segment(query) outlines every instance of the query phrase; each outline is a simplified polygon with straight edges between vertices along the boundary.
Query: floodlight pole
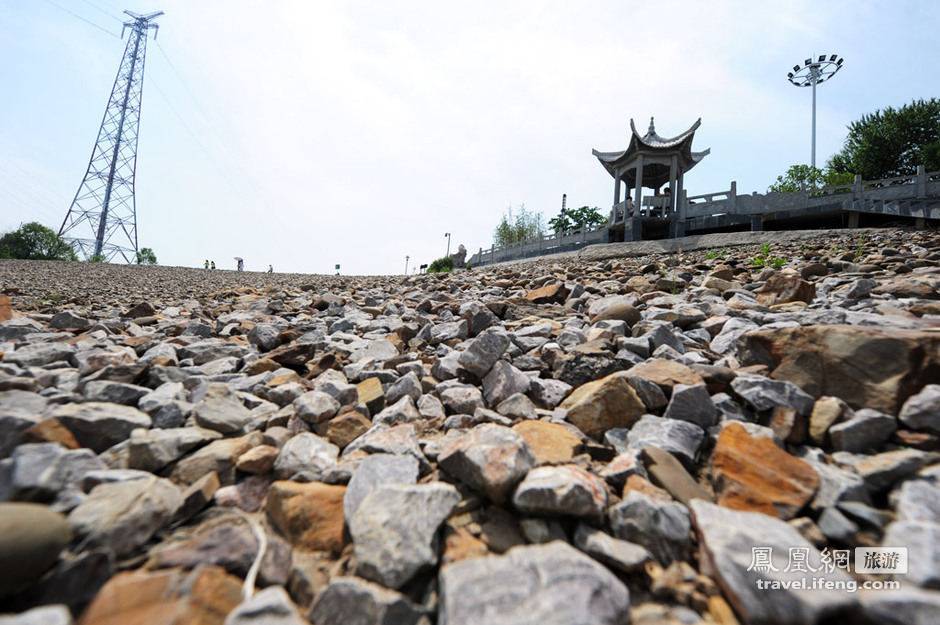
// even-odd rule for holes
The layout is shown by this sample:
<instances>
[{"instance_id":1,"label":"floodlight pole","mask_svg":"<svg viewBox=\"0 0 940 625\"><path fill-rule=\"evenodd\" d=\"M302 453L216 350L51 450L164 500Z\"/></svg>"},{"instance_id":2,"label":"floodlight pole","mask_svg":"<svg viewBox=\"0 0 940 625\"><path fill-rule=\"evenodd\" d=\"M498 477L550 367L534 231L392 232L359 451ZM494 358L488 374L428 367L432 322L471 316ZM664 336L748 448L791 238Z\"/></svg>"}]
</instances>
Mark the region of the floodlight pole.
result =
<instances>
[{"instance_id":1,"label":"floodlight pole","mask_svg":"<svg viewBox=\"0 0 940 625\"><path fill-rule=\"evenodd\" d=\"M449 253L450 239L451 235L449 232L444 235L447 239L447 251L445 256L448 257L450 256Z\"/></svg>"},{"instance_id":2,"label":"floodlight pole","mask_svg":"<svg viewBox=\"0 0 940 625\"><path fill-rule=\"evenodd\" d=\"M795 65L792 72L788 73L788 78L793 85L801 87L812 86L812 91L811 166L815 169L816 159L816 86L832 77L842 66L844 60L836 55L821 55L814 62L813 57L805 59L803 66Z\"/></svg>"}]
</instances>

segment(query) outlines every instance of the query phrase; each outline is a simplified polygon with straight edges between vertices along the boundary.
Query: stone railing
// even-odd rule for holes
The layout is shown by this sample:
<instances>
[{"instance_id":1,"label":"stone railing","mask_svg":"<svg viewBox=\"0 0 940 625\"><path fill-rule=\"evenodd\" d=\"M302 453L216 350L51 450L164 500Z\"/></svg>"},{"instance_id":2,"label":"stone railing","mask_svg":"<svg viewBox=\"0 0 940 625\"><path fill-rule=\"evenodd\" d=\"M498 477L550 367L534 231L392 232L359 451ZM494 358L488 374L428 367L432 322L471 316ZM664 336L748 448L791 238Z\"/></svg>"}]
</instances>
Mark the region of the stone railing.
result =
<instances>
[{"instance_id":1,"label":"stone railing","mask_svg":"<svg viewBox=\"0 0 940 625\"><path fill-rule=\"evenodd\" d=\"M591 230L586 229L567 233L546 234L509 246L494 246L486 250L481 247L477 253L466 261L472 266L476 266L540 256L544 255L577 250L587 245L606 242L607 230L606 225L599 228Z\"/></svg>"}]
</instances>

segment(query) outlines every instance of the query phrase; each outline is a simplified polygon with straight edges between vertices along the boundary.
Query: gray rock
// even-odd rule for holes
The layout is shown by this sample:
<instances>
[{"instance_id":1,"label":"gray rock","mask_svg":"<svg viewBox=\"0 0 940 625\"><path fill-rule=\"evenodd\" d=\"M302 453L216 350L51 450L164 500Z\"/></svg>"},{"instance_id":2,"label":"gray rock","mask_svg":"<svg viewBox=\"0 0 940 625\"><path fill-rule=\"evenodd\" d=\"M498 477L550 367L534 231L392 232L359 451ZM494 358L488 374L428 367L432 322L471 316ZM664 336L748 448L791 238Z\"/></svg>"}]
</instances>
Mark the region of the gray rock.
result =
<instances>
[{"instance_id":1,"label":"gray rock","mask_svg":"<svg viewBox=\"0 0 940 625\"><path fill-rule=\"evenodd\" d=\"M507 335L491 331L479 335L476 339L468 343L467 347L458 357L458 364L463 369L479 379L483 379L495 364L506 351L510 344L510 339Z\"/></svg>"},{"instance_id":2,"label":"gray rock","mask_svg":"<svg viewBox=\"0 0 940 625\"><path fill-rule=\"evenodd\" d=\"M142 546L159 530L168 525L183 503L182 493L178 487L168 480L151 476L147 478L101 484L93 489L86 500L71 512L68 517L69 526L91 546L108 548L119 556L129 555Z\"/></svg>"},{"instance_id":3,"label":"gray rock","mask_svg":"<svg viewBox=\"0 0 940 625\"><path fill-rule=\"evenodd\" d=\"M711 351L724 356L730 356L736 354L736 344L739 338L750 332L760 329L760 326L755 322L742 318L735 317L727 321L724 325L721 330L710 343L709 348Z\"/></svg>"},{"instance_id":4,"label":"gray rock","mask_svg":"<svg viewBox=\"0 0 940 625\"><path fill-rule=\"evenodd\" d=\"M898 417L905 426L917 430L924 430L940 435L940 384L928 384L922 388L920 392L908 398L903 405Z\"/></svg>"},{"instance_id":5,"label":"gray rock","mask_svg":"<svg viewBox=\"0 0 940 625\"><path fill-rule=\"evenodd\" d=\"M459 357L462 352L452 351L443 356L436 359L432 366L431 371L432 376L441 381L451 380L457 377L459 365Z\"/></svg>"},{"instance_id":6,"label":"gray rock","mask_svg":"<svg viewBox=\"0 0 940 625\"><path fill-rule=\"evenodd\" d=\"M732 390L756 410L761 411L769 410L777 406L787 407L796 410L799 414L807 416L811 414L815 401L810 395L791 382L775 380L758 376L738 375L731 383Z\"/></svg>"},{"instance_id":7,"label":"gray rock","mask_svg":"<svg viewBox=\"0 0 940 625\"><path fill-rule=\"evenodd\" d=\"M0 508L0 599L4 598L24 585L34 582L54 564L63 548L70 543L72 537L70 529L63 516L42 505L29 503L1 503Z\"/></svg>"},{"instance_id":8,"label":"gray rock","mask_svg":"<svg viewBox=\"0 0 940 625\"><path fill-rule=\"evenodd\" d=\"M648 446L657 447L671 453L681 460L687 466L692 466L705 435L704 430L693 423L649 415L644 415L630 429L627 434L626 447L616 449L620 453L629 450L638 450Z\"/></svg>"},{"instance_id":9,"label":"gray rock","mask_svg":"<svg viewBox=\"0 0 940 625\"><path fill-rule=\"evenodd\" d=\"M0 432L4 432L0 439L0 458L6 458L19 442L21 434L40 421L44 412L49 404L49 399L32 392L21 390L0 391Z\"/></svg>"},{"instance_id":10,"label":"gray rock","mask_svg":"<svg viewBox=\"0 0 940 625\"><path fill-rule=\"evenodd\" d=\"M339 452L339 448L331 443L309 432L301 432L287 441L281 449L274 464L275 474L281 479L291 479L294 475L303 474L311 480L318 480L336 465Z\"/></svg>"},{"instance_id":11,"label":"gray rock","mask_svg":"<svg viewBox=\"0 0 940 625\"><path fill-rule=\"evenodd\" d=\"M319 596L310 614L310 620L318 625L417 625L428 622L418 607L411 603L405 595L357 577L339 577L333 579Z\"/></svg>"},{"instance_id":12,"label":"gray rock","mask_svg":"<svg viewBox=\"0 0 940 625\"><path fill-rule=\"evenodd\" d=\"M445 409L441 401L436 397L429 394L421 396L416 405L419 412L422 417L428 419L442 419L446 417Z\"/></svg>"},{"instance_id":13,"label":"gray rock","mask_svg":"<svg viewBox=\"0 0 940 625\"><path fill-rule=\"evenodd\" d=\"M453 339L463 340L468 337L468 325L465 319L459 321L440 323L432 326L430 330L431 334L429 342L432 345L437 345Z\"/></svg>"},{"instance_id":14,"label":"gray rock","mask_svg":"<svg viewBox=\"0 0 940 625\"><path fill-rule=\"evenodd\" d=\"M89 449L67 450L57 443L41 443L39 444L24 444L16 448L12 457L13 467L11 478L11 494L15 499L27 501L47 501L52 499L65 487L78 485L87 473L105 468L104 464Z\"/></svg>"},{"instance_id":15,"label":"gray rock","mask_svg":"<svg viewBox=\"0 0 940 625\"><path fill-rule=\"evenodd\" d=\"M882 543L882 547L906 547L908 551L908 570L906 574L900 574L898 578L924 588L940 589L940 524L918 521L896 521L887 527Z\"/></svg>"},{"instance_id":16,"label":"gray rock","mask_svg":"<svg viewBox=\"0 0 940 625\"><path fill-rule=\"evenodd\" d=\"M341 407L340 403L336 399L325 392L317 391L310 391L296 398L292 404L298 417L309 423L315 424L324 422L335 416Z\"/></svg>"},{"instance_id":17,"label":"gray rock","mask_svg":"<svg viewBox=\"0 0 940 625\"><path fill-rule=\"evenodd\" d=\"M572 386L560 380L537 378L530 379L530 384L528 395L538 407L551 410L558 406L572 391Z\"/></svg>"},{"instance_id":18,"label":"gray rock","mask_svg":"<svg viewBox=\"0 0 940 625\"><path fill-rule=\"evenodd\" d=\"M819 518L817 524L819 529L828 540L840 543L847 543L852 536L859 531L858 525L848 518L838 508L825 508Z\"/></svg>"},{"instance_id":19,"label":"gray rock","mask_svg":"<svg viewBox=\"0 0 940 625\"><path fill-rule=\"evenodd\" d=\"M643 569L645 563L652 559L652 555L643 547L637 544L615 538L604 532L581 522L576 529L573 541L575 546L599 562L629 574Z\"/></svg>"},{"instance_id":20,"label":"gray rock","mask_svg":"<svg viewBox=\"0 0 940 625\"><path fill-rule=\"evenodd\" d=\"M355 470L347 486L344 497L344 514L347 524L365 497L378 486L385 484L398 484L411 485L416 484L419 472L418 462L413 456L384 454L372 454L363 459Z\"/></svg>"},{"instance_id":21,"label":"gray rock","mask_svg":"<svg viewBox=\"0 0 940 625\"><path fill-rule=\"evenodd\" d=\"M663 416L668 419L674 419L693 423L705 430L715 424L717 416L717 411L706 388L701 385L694 385L676 384L669 403Z\"/></svg>"},{"instance_id":22,"label":"gray rock","mask_svg":"<svg viewBox=\"0 0 940 625\"><path fill-rule=\"evenodd\" d=\"M169 401L185 401L189 398L182 383L180 382L166 382L155 389L140 397L137 404L138 409L152 416L156 412L160 411Z\"/></svg>"},{"instance_id":23,"label":"gray rock","mask_svg":"<svg viewBox=\"0 0 940 625\"><path fill-rule=\"evenodd\" d=\"M258 592L234 608L225 619L224 625L308 625L309 621L301 615L299 610L282 586L270 586Z\"/></svg>"},{"instance_id":24,"label":"gray rock","mask_svg":"<svg viewBox=\"0 0 940 625\"><path fill-rule=\"evenodd\" d=\"M448 414L465 414L472 415L479 408L485 407L484 402L483 395L477 387L469 385L456 385L439 392L440 399L445 409Z\"/></svg>"},{"instance_id":25,"label":"gray rock","mask_svg":"<svg viewBox=\"0 0 940 625\"><path fill-rule=\"evenodd\" d=\"M152 421L151 417L133 407L101 402L87 402L80 404L71 404L60 406L52 411L49 416L58 419L75 437L79 444L100 453L117 444L127 440L134 429L151 427Z\"/></svg>"},{"instance_id":26,"label":"gray rock","mask_svg":"<svg viewBox=\"0 0 940 625\"><path fill-rule=\"evenodd\" d=\"M711 400L717 411L719 422L733 421L749 422L754 420L745 412L743 407L729 395L725 393L717 393L711 396Z\"/></svg>"},{"instance_id":27,"label":"gray rock","mask_svg":"<svg viewBox=\"0 0 940 625\"><path fill-rule=\"evenodd\" d=\"M399 589L421 570L437 564L438 554L437 533L441 524L453 511L462 498L455 487L435 481L429 484L415 485L390 484L376 487L362 501L349 521L349 530L354 542L358 575L393 589Z\"/></svg>"},{"instance_id":28,"label":"gray rock","mask_svg":"<svg viewBox=\"0 0 940 625\"><path fill-rule=\"evenodd\" d=\"M598 518L602 516L607 504L607 488L602 480L576 465L567 465L538 467L529 471L516 489L512 499L514 507L525 514L544 515L568 515L578 517Z\"/></svg>"},{"instance_id":29,"label":"gray rock","mask_svg":"<svg viewBox=\"0 0 940 625\"><path fill-rule=\"evenodd\" d=\"M827 612L850 606L855 600L851 593L822 589L783 587L784 582L790 584L805 577L807 573L788 566L791 549L805 550L807 562L815 570L821 566L821 555L796 529L784 521L764 514L733 510L695 499L691 504L695 526L699 539L702 572L714 578L722 587L724 596L745 622L787 625L810 625L819 621ZM837 568L824 574L826 580L847 585L853 581L843 570ZM755 548L761 548L767 556L768 568L756 558ZM768 587L758 588L759 583Z\"/></svg>"},{"instance_id":30,"label":"gray rock","mask_svg":"<svg viewBox=\"0 0 940 625\"><path fill-rule=\"evenodd\" d=\"M899 590L886 591L882 590L861 590L858 595L861 610L868 622L883 625L931 625L936 623L937 615L940 610L940 593L927 591L915 588L903 588ZM860 619L853 622L864 622Z\"/></svg>"},{"instance_id":31,"label":"gray rock","mask_svg":"<svg viewBox=\"0 0 940 625\"><path fill-rule=\"evenodd\" d=\"M489 372L483 379L483 396L488 406L494 407L515 393L526 393L529 389L531 382L531 378L508 362L501 360L493 365Z\"/></svg>"},{"instance_id":32,"label":"gray rock","mask_svg":"<svg viewBox=\"0 0 940 625\"><path fill-rule=\"evenodd\" d=\"M241 432L251 420L251 411L245 407L234 391L225 383L215 382L209 384L204 397L195 407L193 413L197 425L226 434Z\"/></svg>"},{"instance_id":33,"label":"gray rock","mask_svg":"<svg viewBox=\"0 0 940 625\"><path fill-rule=\"evenodd\" d=\"M521 436L510 428L493 424L483 424L472 429L440 452L438 462L441 468L495 502L501 503L507 500L516 484L538 463L534 454Z\"/></svg>"},{"instance_id":34,"label":"gray rock","mask_svg":"<svg viewBox=\"0 0 940 625\"><path fill-rule=\"evenodd\" d=\"M77 329L84 328L92 324L87 318L79 316L71 311L62 311L53 315L49 322L49 327L57 329Z\"/></svg>"},{"instance_id":35,"label":"gray rock","mask_svg":"<svg viewBox=\"0 0 940 625\"><path fill-rule=\"evenodd\" d=\"M377 361L384 361L398 356L398 350L392 343L383 339L369 341L365 347L354 350L349 357L351 362L371 358ZM466 324L464 321L464 331L463 338L466 338Z\"/></svg>"},{"instance_id":36,"label":"gray rock","mask_svg":"<svg viewBox=\"0 0 940 625\"><path fill-rule=\"evenodd\" d=\"M495 409L498 413L511 419L536 419L537 415L535 406L529 398L521 393L516 393L498 404Z\"/></svg>"},{"instance_id":37,"label":"gray rock","mask_svg":"<svg viewBox=\"0 0 940 625\"><path fill-rule=\"evenodd\" d=\"M16 615L6 615L0 616L0 625L72 625L73 620L70 612L68 606L61 604L54 605L44 605L36 607Z\"/></svg>"},{"instance_id":38,"label":"gray rock","mask_svg":"<svg viewBox=\"0 0 940 625\"><path fill-rule=\"evenodd\" d=\"M421 415L415 405L412 397L408 395L403 395L394 405L390 405L373 417L373 424L393 425L412 422L422 419Z\"/></svg>"},{"instance_id":39,"label":"gray rock","mask_svg":"<svg viewBox=\"0 0 940 625\"><path fill-rule=\"evenodd\" d=\"M149 365L154 361L158 359L169 361L174 366L178 365L178 357L176 347L169 343L161 342L148 349L139 359L138 362Z\"/></svg>"},{"instance_id":40,"label":"gray rock","mask_svg":"<svg viewBox=\"0 0 940 625\"><path fill-rule=\"evenodd\" d=\"M878 493L886 489L895 483L915 473L925 466L932 458L931 454L923 451L911 449L890 451L868 456L852 454L848 452L835 452L831 458L838 464L848 466L855 470L862 478L871 493Z\"/></svg>"},{"instance_id":41,"label":"gray rock","mask_svg":"<svg viewBox=\"0 0 940 625\"><path fill-rule=\"evenodd\" d=\"M3 362L18 365L22 367L36 367L62 361L67 361L74 356L76 350L74 346L59 342L49 342L47 343L37 343L22 345L15 350L4 354Z\"/></svg>"},{"instance_id":42,"label":"gray rock","mask_svg":"<svg viewBox=\"0 0 940 625\"><path fill-rule=\"evenodd\" d=\"M630 622L629 592L626 586L606 568L564 542L556 541L544 545L520 546L509 550L505 555L465 560L443 566L439 574L441 594L437 621L441 625L617 625Z\"/></svg>"},{"instance_id":43,"label":"gray rock","mask_svg":"<svg viewBox=\"0 0 940 625\"><path fill-rule=\"evenodd\" d=\"M638 491L629 491L623 501L608 511L612 531L615 537L638 544L646 548L661 564L666 565L676 560L688 560L690 556L691 544L689 509L677 502L658 500Z\"/></svg>"},{"instance_id":44,"label":"gray rock","mask_svg":"<svg viewBox=\"0 0 940 625\"><path fill-rule=\"evenodd\" d=\"M86 401L108 402L125 405L137 406L140 399L152 392L148 388L126 383L101 380L89 381L84 385L83 396Z\"/></svg>"},{"instance_id":45,"label":"gray rock","mask_svg":"<svg viewBox=\"0 0 940 625\"><path fill-rule=\"evenodd\" d=\"M279 345L279 341L280 327L269 324L255 324L253 328L248 333L247 338L251 344L257 346L260 351L265 352L272 350Z\"/></svg>"},{"instance_id":46,"label":"gray rock","mask_svg":"<svg viewBox=\"0 0 940 625\"><path fill-rule=\"evenodd\" d=\"M871 502L867 488L861 477L851 471L819 462L810 463L819 476L819 482L815 496L810 505L814 510L821 511L827 508L831 508L843 501L855 501L869 504Z\"/></svg>"},{"instance_id":47,"label":"gray rock","mask_svg":"<svg viewBox=\"0 0 940 625\"><path fill-rule=\"evenodd\" d=\"M658 411L666 407L668 401L663 391L658 384L641 377L632 375L625 378L649 411Z\"/></svg>"},{"instance_id":48,"label":"gray rock","mask_svg":"<svg viewBox=\"0 0 940 625\"><path fill-rule=\"evenodd\" d=\"M215 431L197 427L154 429L149 430L139 429L132 431L128 444L129 468L156 473L194 449L203 446L216 439L221 438L221 434Z\"/></svg>"},{"instance_id":49,"label":"gray rock","mask_svg":"<svg viewBox=\"0 0 940 625\"><path fill-rule=\"evenodd\" d=\"M338 402L339 406L355 403L358 399L358 390L355 384L351 384L343 373L329 369L316 378L314 382L314 390L328 395Z\"/></svg>"},{"instance_id":50,"label":"gray rock","mask_svg":"<svg viewBox=\"0 0 940 625\"><path fill-rule=\"evenodd\" d=\"M243 358L251 352L250 348L238 344L217 339L208 339L177 348L177 355L179 359L191 359L195 365L201 365L220 358L232 357Z\"/></svg>"},{"instance_id":51,"label":"gray rock","mask_svg":"<svg viewBox=\"0 0 940 625\"><path fill-rule=\"evenodd\" d=\"M430 470L430 464L422 451L413 424L401 424L393 426L376 425L355 440L343 450L343 457L351 456L360 451L370 454L383 453L395 455L410 455L418 460L420 472L423 474Z\"/></svg>"},{"instance_id":52,"label":"gray rock","mask_svg":"<svg viewBox=\"0 0 940 625\"><path fill-rule=\"evenodd\" d=\"M412 401L412 405L420 399L422 395L422 390L421 381L416 372L412 371L404 375L396 382L391 385L385 392L385 398L388 405L395 404L405 397L409 397Z\"/></svg>"},{"instance_id":53,"label":"gray rock","mask_svg":"<svg viewBox=\"0 0 940 625\"><path fill-rule=\"evenodd\" d=\"M670 323L664 323L657 326L643 336L648 339L655 356L656 350L665 347L670 348L680 355L685 353L686 349L679 335L680 334Z\"/></svg>"},{"instance_id":54,"label":"gray rock","mask_svg":"<svg viewBox=\"0 0 940 625\"><path fill-rule=\"evenodd\" d=\"M31 319L23 317L24 318L16 318L0 322L0 342L13 341L21 339L28 335L42 332L44 328L41 324Z\"/></svg>"},{"instance_id":55,"label":"gray rock","mask_svg":"<svg viewBox=\"0 0 940 625\"><path fill-rule=\"evenodd\" d=\"M856 411L854 417L831 426L828 431L833 448L838 451L846 451L855 453L878 450L889 440L891 436L897 429L897 420L892 416L873 409L866 409Z\"/></svg>"},{"instance_id":56,"label":"gray rock","mask_svg":"<svg viewBox=\"0 0 940 625\"><path fill-rule=\"evenodd\" d=\"M890 500L895 510L898 521L920 521L940 524L940 484L933 480L915 478L903 482L900 487L891 493Z\"/></svg>"}]
</instances>

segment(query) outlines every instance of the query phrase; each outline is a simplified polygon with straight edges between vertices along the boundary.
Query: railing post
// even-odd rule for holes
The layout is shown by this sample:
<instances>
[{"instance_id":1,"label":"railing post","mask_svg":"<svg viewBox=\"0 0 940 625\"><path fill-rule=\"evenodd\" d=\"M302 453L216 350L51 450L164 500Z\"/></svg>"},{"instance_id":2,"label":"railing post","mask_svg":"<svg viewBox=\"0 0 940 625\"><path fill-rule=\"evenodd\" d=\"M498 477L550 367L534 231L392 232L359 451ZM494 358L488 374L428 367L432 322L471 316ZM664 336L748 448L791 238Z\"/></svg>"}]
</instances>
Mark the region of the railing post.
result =
<instances>
[{"instance_id":1,"label":"railing post","mask_svg":"<svg viewBox=\"0 0 940 625\"><path fill-rule=\"evenodd\" d=\"M922 164L917 166L917 198L922 199L926 197L926 182L927 182L925 165Z\"/></svg>"},{"instance_id":2,"label":"railing post","mask_svg":"<svg viewBox=\"0 0 940 625\"><path fill-rule=\"evenodd\" d=\"M856 195L856 199L861 200L863 195L864 190L861 176L856 173L854 180L854 190Z\"/></svg>"},{"instance_id":3,"label":"railing post","mask_svg":"<svg viewBox=\"0 0 940 625\"><path fill-rule=\"evenodd\" d=\"M731 188L729 192L729 213L733 214L737 212L736 205L736 181L731 181Z\"/></svg>"}]
</instances>

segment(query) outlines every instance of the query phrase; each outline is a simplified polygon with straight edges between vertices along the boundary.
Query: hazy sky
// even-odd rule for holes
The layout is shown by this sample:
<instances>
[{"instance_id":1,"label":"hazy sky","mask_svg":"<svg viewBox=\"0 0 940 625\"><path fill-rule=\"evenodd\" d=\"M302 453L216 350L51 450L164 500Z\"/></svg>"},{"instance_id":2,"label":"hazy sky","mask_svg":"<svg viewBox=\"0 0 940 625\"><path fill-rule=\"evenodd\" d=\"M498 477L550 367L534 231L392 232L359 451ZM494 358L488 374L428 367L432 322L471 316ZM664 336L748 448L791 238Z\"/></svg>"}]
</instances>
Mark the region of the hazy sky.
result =
<instances>
[{"instance_id":1,"label":"hazy sky","mask_svg":"<svg viewBox=\"0 0 940 625\"><path fill-rule=\"evenodd\" d=\"M162 265L200 266L207 257L223 268L235 268L234 256L245 257L246 269L314 273L375 274L401 273L445 255L449 231L452 252L463 243L471 253L491 245L493 229L509 206L557 216L565 192L570 206L589 205L609 212L614 182L590 152L626 148L631 117L643 133L654 115L659 135L673 137L702 117L693 148L712 151L685 179L689 195L724 191L736 179L739 194L765 190L790 165L810 161L811 91L788 83L786 71L811 55L838 54L846 59L842 71L818 89L817 164L841 148L848 123L874 110L940 95L939 1L591 1L416 1L0 0L0 232L34 220L58 230L83 177L127 39L120 40L122 11L164 11L157 39L148 42L136 184L139 243L154 249Z\"/></svg>"}]
</instances>

